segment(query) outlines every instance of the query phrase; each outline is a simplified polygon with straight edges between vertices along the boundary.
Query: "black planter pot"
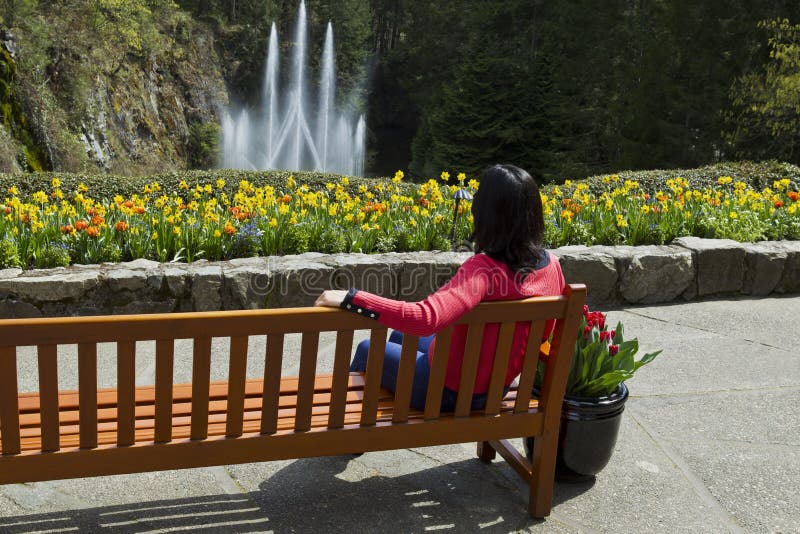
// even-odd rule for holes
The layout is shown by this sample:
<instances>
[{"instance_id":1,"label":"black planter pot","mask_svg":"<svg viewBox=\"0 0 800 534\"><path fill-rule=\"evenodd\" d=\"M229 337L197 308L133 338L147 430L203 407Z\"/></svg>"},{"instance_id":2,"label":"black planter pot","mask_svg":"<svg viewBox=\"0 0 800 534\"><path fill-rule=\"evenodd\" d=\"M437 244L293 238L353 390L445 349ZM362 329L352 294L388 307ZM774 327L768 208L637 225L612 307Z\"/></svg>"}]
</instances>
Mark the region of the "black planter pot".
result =
<instances>
[{"instance_id":1,"label":"black planter pot","mask_svg":"<svg viewBox=\"0 0 800 534\"><path fill-rule=\"evenodd\" d=\"M621 383L616 392L609 396L593 398L564 396L561 421L559 433L556 478L562 481L591 479L605 467L611 458L616 442L624 406L629 393L625 384ZM534 438L524 438L526 456L531 460ZM539 391L534 387L533 395L538 396Z\"/></svg>"}]
</instances>

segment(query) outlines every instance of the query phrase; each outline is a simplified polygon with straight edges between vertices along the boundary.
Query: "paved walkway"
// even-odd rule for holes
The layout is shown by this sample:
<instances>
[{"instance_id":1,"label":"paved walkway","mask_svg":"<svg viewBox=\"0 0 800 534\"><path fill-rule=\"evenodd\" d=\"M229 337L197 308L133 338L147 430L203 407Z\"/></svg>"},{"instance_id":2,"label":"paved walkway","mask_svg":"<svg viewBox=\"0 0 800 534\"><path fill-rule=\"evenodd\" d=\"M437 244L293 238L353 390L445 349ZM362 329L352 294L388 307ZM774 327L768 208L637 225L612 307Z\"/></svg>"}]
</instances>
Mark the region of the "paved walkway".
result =
<instances>
[{"instance_id":1,"label":"paved walkway","mask_svg":"<svg viewBox=\"0 0 800 534\"><path fill-rule=\"evenodd\" d=\"M661 306L629 308L611 313L611 321L622 320L629 335L639 337L643 350L664 349L664 353L629 383L631 392L614 458L593 484L557 484L553 514L545 521L531 520L526 513L526 493L517 476L500 459L488 467L475 458L473 444L366 454L356 459L335 457L65 481L0 486L0 532L371 532L800 532L800 390L799 297L752 300L723 300ZM153 368L143 360L138 377L146 382ZM260 373L255 351L249 369L253 377ZM66 370L70 355L59 359ZM71 387L67 372L62 387ZM27 359L20 358L23 374Z\"/></svg>"}]
</instances>

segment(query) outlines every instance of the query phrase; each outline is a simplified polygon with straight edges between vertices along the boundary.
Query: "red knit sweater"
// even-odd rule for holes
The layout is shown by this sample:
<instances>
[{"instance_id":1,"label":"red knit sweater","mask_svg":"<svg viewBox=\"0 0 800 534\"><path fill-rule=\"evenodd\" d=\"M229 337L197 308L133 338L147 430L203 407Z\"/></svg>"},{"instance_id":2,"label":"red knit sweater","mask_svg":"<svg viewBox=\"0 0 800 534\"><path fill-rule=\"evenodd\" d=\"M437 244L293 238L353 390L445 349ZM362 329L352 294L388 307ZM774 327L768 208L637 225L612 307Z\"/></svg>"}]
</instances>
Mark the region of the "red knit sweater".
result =
<instances>
[{"instance_id":1,"label":"red knit sweater","mask_svg":"<svg viewBox=\"0 0 800 534\"><path fill-rule=\"evenodd\" d=\"M520 283L515 283L515 275L506 264L495 260L484 254L476 254L463 263L451 280L423 301L411 303L389 299L364 291L358 291L353 298L353 305L376 313L378 321L390 328L416 336L428 336L444 329L482 301L507 300L521 299L533 296L553 296L562 294L565 283L558 259L548 252L549 263L534 271ZM479 360L474 393L485 393L488 389L500 323L490 323L485 327ZM453 329L450 355L446 373L445 386L452 390L458 390L467 330L466 325L459 325ZM518 322L515 329L505 384L509 385L521 372L531 323ZM546 326L543 339L548 338L555 324L551 320ZM435 338L429 352L429 364L434 352Z\"/></svg>"}]
</instances>

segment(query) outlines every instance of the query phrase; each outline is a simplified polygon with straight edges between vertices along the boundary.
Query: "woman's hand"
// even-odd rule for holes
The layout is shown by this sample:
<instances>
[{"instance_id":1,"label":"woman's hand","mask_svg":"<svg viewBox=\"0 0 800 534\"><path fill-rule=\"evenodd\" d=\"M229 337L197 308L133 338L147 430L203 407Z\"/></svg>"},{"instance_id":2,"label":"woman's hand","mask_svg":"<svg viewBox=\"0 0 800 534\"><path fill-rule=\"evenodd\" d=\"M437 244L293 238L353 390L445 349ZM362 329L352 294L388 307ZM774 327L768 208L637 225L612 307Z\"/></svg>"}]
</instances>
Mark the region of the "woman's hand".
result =
<instances>
[{"instance_id":1,"label":"woman's hand","mask_svg":"<svg viewBox=\"0 0 800 534\"><path fill-rule=\"evenodd\" d=\"M326 290L318 297L313 306L341 307L340 306L348 292L343 290Z\"/></svg>"}]
</instances>

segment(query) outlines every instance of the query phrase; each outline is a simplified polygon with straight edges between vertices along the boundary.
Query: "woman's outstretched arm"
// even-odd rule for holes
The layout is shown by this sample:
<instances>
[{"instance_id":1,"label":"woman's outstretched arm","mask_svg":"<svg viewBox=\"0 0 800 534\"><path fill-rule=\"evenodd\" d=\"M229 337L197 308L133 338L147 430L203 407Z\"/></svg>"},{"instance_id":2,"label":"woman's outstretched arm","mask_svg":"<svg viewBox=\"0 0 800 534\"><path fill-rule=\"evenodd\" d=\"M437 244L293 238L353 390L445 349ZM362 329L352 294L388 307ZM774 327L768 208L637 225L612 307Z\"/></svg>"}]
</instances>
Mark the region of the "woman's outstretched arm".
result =
<instances>
[{"instance_id":1,"label":"woman's outstretched arm","mask_svg":"<svg viewBox=\"0 0 800 534\"><path fill-rule=\"evenodd\" d=\"M427 336L440 331L480 303L488 293L491 286L491 278L496 268L488 258L481 253L468 259L445 285L422 301L416 302L407 302L386 298L369 292L352 290L348 291L331 290L323 292L314 305L321 306L338 306L374 319L389 327L412 335Z\"/></svg>"}]
</instances>

